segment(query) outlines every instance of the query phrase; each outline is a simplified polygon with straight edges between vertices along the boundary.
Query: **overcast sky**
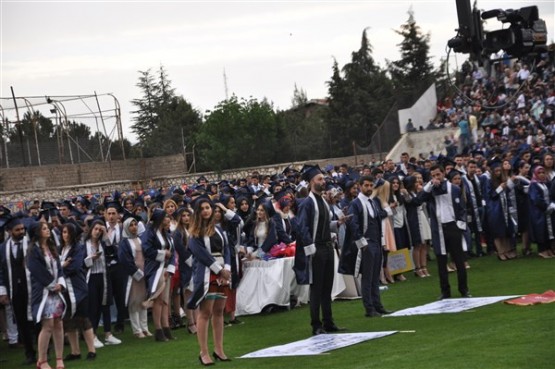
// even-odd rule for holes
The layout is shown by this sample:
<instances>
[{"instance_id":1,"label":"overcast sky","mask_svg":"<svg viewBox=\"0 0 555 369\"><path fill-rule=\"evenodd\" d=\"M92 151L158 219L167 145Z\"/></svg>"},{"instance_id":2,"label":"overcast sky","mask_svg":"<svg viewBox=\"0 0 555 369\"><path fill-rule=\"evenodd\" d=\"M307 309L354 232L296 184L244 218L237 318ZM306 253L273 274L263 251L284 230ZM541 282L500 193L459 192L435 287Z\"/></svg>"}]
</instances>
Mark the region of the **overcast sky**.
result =
<instances>
[{"instance_id":1,"label":"overcast sky","mask_svg":"<svg viewBox=\"0 0 555 369\"><path fill-rule=\"evenodd\" d=\"M446 41L453 37L458 24L455 0L373 1L245 1L241 2L223 1L82 1L1 1L1 61L0 92L3 97L10 97L12 85L17 96L71 95L113 93L121 103L124 131L131 141L135 141L129 130L132 120L130 100L141 96L136 85L139 71L164 65L178 94L183 96L203 113L225 98L223 73L225 69L229 94L233 93L240 97L268 98L279 109L289 108L295 84L306 91L309 99L326 97L327 93L326 81L330 80L333 57L341 66L350 60L351 52L359 48L362 31L367 28L375 60L384 67L386 59L395 60L399 58L397 45L402 39L394 31L409 18L407 12L412 5L416 21L423 31L431 34L431 55L435 64L445 53ZM554 39L554 1L478 1L482 10L516 8L538 4L541 18L547 22L549 43ZM84 106L72 105L67 114L83 113L88 109ZM503 28L501 23L492 18L487 26L490 30ZM452 64L465 59L462 54ZM0 104L8 104L4 99Z\"/></svg>"}]
</instances>

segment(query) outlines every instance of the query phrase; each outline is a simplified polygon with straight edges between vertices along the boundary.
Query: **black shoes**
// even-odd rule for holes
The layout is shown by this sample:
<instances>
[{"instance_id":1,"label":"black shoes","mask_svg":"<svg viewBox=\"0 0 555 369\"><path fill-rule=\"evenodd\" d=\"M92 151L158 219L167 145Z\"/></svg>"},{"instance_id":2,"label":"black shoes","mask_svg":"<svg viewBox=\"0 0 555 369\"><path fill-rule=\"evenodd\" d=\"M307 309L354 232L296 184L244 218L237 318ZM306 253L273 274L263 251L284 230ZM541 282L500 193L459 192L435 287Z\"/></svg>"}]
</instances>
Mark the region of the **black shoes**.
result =
<instances>
[{"instance_id":1,"label":"black shoes","mask_svg":"<svg viewBox=\"0 0 555 369\"><path fill-rule=\"evenodd\" d=\"M223 362L226 361L233 361L229 358L223 358L219 356L216 352L213 352L213 354L215 361L219 361L218 360Z\"/></svg>"},{"instance_id":2,"label":"black shoes","mask_svg":"<svg viewBox=\"0 0 555 369\"><path fill-rule=\"evenodd\" d=\"M124 324L122 323L116 323L114 326L114 333L119 334L123 333L124 331Z\"/></svg>"},{"instance_id":3,"label":"black shoes","mask_svg":"<svg viewBox=\"0 0 555 369\"><path fill-rule=\"evenodd\" d=\"M71 354L71 353L65 356L64 361L72 361L81 359L81 354Z\"/></svg>"},{"instance_id":4,"label":"black shoes","mask_svg":"<svg viewBox=\"0 0 555 369\"><path fill-rule=\"evenodd\" d=\"M163 334L168 340L175 340L176 338L172 335L171 330L169 327L164 327L162 328Z\"/></svg>"},{"instance_id":5,"label":"black shoes","mask_svg":"<svg viewBox=\"0 0 555 369\"><path fill-rule=\"evenodd\" d=\"M314 331L312 333L314 336L323 334L327 334L326 330L322 329L324 328L319 327L312 330Z\"/></svg>"},{"instance_id":6,"label":"black shoes","mask_svg":"<svg viewBox=\"0 0 555 369\"><path fill-rule=\"evenodd\" d=\"M437 300L439 301L440 300L451 298L451 295L449 294L441 294L438 298Z\"/></svg>"},{"instance_id":7,"label":"black shoes","mask_svg":"<svg viewBox=\"0 0 555 369\"><path fill-rule=\"evenodd\" d=\"M365 315L367 317L380 317L383 315L379 313L379 312L375 310L370 310L372 311L367 311Z\"/></svg>"},{"instance_id":8,"label":"black shoes","mask_svg":"<svg viewBox=\"0 0 555 369\"><path fill-rule=\"evenodd\" d=\"M161 329L156 329L154 335L155 341L162 342L167 342L168 340L164 334L163 330Z\"/></svg>"},{"instance_id":9,"label":"black shoes","mask_svg":"<svg viewBox=\"0 0 555 369\"><path fill-rule=\"evenodd\" d=\"M338 327L335 325L331 325L333 326L328 326L324 327L324 330L328 333L333 333L340 332L348 330L347 329L343 327Z\"/></svg>"},{"instance_id":10,"label":"black shoes","mask_svg":"<svg viewBox=\"0 0 555 369\"><path fill-rule=\"evenodd\" d=\"M209 362L207 363L203 362L202 358L199 354L199 358L198 356L201 365L206 366L211 366L215 364L214 362Z\"/></svg>"},{"instance_id":11,"label":"black shoes","mask_svg":"<svg viewBox=\"0 0 555 369\"><path fill-rule=\"evenodd\" d=\"M385 308L381 307L383 308L376 309L377 312L384 315L392 314L395 311L390 311L385 309Z\"/></svg>"},{"instance_id":12,"label":"black shoes","mask_svg":"<svg viewBox=\"0 0 555 369\"><path fill-rule=\"evenodd\" d=\"M87 355L86 360L91 361L95 360L97 355L96 353L90 352Z\"/></svg>"},{"instance_id":13,"label":"black shoes","mask_svg":"<svg viewBox=\"0 0 555 369\"><path fill-rule=\"evenodd\" d=\"M471 294L467 292L468 293L461 294L461 297L464 298L472 298L473 296Z\"/></svg>"}]
</instances>

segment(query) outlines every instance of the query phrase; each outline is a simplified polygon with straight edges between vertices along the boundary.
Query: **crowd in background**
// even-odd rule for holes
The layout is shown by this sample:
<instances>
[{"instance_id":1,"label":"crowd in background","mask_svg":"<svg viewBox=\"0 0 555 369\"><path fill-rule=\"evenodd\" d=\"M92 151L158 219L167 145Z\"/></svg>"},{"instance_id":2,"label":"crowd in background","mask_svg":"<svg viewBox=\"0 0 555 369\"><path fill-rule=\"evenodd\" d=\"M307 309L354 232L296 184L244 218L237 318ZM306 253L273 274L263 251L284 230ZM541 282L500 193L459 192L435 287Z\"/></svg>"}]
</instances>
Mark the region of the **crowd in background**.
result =
<instances>
[{"instance_id":1,"label":"crowd in background","mask_svg":"<svg viewBox=\"0 0 555 369\"><path fill-rule=\"evenodd\" d=\"M199 338L201 364L210 364L206 344L209 320L214 327L214 359L227 360L223 348L223 325L242 323L235 315L235 291L241 279L243 263L249 260L293 256L297 230L295 216L300 203L307 198L310 190L300 171L288 166L282 173L264 175L254 172L247 178L210 182L202 176L193 184L136 191L127 191L34 202L18 213L1 208L0 291L4 334L12 348L24 345L27 361L47 369L46 354L52 338L58 367L63 367L63 361L81 359L78 332L82 332L88 351L86 358L94 361L98 347L123 343L115 335L122 332L128 318L134 335L139 339L151 336L159 343L173 339L171 329L183 327ZM372 162L356 167L330 165L322 169L327 184L322 196L330 207L332 220L347 215L351 203L359 194L358 178L371 176L375 186L372 195L387 213L382 220L381 241L384 256L380 278L382 284L401 282L408 278L402 273L392 275L387 262L387 254L407 247L411 252L415 278L431 277L428 266L432 236L429 210L422 194L435 164L442 165L447 181L461 190L467 225L464 235L465 258L494 255L502 262L534 254L546 259L555 257L555 140L555 97L553 65L540 61L531 72L528 65L497 63L489 76L480 68L467 65L466 77L459 94L438 104L438 115L429 128L440 126L458 127L457 135L445 137L445 153L402 154L399 161ZM331 235L336 253L342 252L347 223ZM70 345L70 353L63 357L64 331ZM459 263L448 267L453 271L462 267ZM99 334L101 318L103 338Z\"/></svg>"}]
</instances>

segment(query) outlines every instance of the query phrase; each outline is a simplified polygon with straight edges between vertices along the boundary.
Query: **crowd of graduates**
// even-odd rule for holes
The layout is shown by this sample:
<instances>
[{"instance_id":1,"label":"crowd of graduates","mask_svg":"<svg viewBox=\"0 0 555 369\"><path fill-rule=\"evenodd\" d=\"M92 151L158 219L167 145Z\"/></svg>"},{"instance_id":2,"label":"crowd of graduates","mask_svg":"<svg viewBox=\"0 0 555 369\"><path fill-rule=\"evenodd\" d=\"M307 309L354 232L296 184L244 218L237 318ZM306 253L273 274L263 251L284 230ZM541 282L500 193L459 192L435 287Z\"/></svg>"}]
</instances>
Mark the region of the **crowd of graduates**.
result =
<instances>
[{"instance_id":1,"label":"crowd of graduates","mask_svg":"<svg viewBox=\"0 0 555 369\"><path fill-rule=\"evenodd\" d=\"M199 338L201 364L211 364L206 345L208 321L214 326L214 359L228 361L223 350L223 324L242 324L235 314L235 291L240 282L243 264L249 260L293 256L295 241L299 239L295 215L310 191L304 168L287 167L282 173L264 175L254 172L247 178L211 182L202 176L194 183L184 183L180 186L92 195L29 203L23 211L12 212L6 207L0 208L0 238L0 298L5 336L12 347L23 345L27 362L46 369L48 344L52 338L57 368L63 368L64 361L81 359L79 331L87 344L87 359L94 360L99 347L123 343L114 335L123 331L127 318L137 339L151 336L160 343L173 339L171 329L182 327ZM360 194L359 178L371 178L374 186L371 196L383 210L380 238L383 256L380 283L389 284L407 280L403 274L392 275L387 264L387 254L404 248L410 249L416 278L427 278L433 227L424 192L432 179L430 173L439 164L449 184L460 189L466 223L463 246L466 258L494 255L503 262L535 254L544 259L555 258L555 118L555 92L552 66L539 65L531 74L526 66L499 64L489 78L477 68L469 72L460 95L439 105L435 125L459 127L457 137L446 137L446 153L411 156L404 152L398 162L391 159L352 167L346 165L322 167L326 185L322 195L330 210L330 218L346 221L331 234L334 248L339 255L344 246L350 204ZM64 334L70 345L70 352L63 356ZM455 263L450 270L469 268L469 264ZM99 338L101 317L104 336ZM516 252L519 241L523 248Z\"/></svg>"}]
</instances>

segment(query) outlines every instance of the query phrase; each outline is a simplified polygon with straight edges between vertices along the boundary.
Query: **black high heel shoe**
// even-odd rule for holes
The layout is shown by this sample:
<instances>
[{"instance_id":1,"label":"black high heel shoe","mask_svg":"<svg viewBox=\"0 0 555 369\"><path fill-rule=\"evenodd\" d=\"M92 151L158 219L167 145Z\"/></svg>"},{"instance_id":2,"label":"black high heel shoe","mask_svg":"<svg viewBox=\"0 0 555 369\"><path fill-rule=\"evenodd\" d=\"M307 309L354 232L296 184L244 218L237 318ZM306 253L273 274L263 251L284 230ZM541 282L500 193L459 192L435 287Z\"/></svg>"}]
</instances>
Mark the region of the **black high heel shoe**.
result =
<instances>
[{"instance_id":1,"label":"black high heel shoe","mask_svg":"<svg viewBox=\"0 0 555 369\"><path fill-rule=\"evenodd\" d=\"M228 361L233 361L229 358L223 358L219 356L216 352L213 352L213 355L215 359L216 360L223 361L221 362Z\"/></svg>"},{"instance_id":2,"label":"black high heel shoe","mask_svg":"<svg viewBox=\"0 0 555 369\"><path fill-rule=\"evenodd\" d=\"M212 362L207 363L203 362L201 355L199 355L199 363L200 361L201 365L206 366L211 366L215 364L216 363Z\"/></svg>"}]
</instances>

